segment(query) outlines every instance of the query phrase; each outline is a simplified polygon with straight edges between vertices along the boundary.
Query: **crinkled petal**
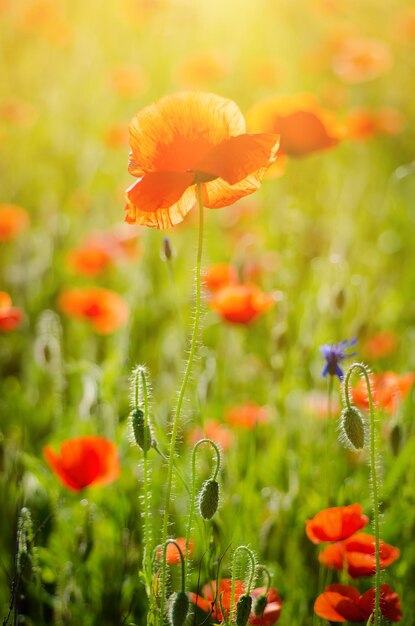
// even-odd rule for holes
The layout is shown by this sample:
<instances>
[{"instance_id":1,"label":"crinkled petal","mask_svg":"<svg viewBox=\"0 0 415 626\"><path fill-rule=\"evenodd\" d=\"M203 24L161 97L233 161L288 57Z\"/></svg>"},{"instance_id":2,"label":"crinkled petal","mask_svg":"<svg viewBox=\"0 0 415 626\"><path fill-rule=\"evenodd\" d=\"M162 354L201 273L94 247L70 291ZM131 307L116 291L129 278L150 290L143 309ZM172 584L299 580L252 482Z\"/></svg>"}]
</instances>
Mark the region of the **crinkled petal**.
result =
<instances>
[{"instance_id":1,"label":"crinkled petal","mask_svg":"<svg viewBox=\"0 0 415 626\"><path fill-rule=\"evenodd\" d=\"M194 205L196 198L196 188L192 184L194 180L194 174L190 173L155 172L146 175L127 190L125 195L127 202L125 209L127 222L163 229L171 227L181 222Z\"/></svg>"},{"instance_id":2,"label":"crinkled petal","mask_svg":"<svg viewBox=\"0 0 415 626\"><path fill-rule=\"evenodd\" d=\"M213 209L221 208L232 204L243 197L257 191L260 187L262 178L267 168L261 168L261 170L251 175L234 185L229 184L225 180L218 178L202 185L203 195L203 200L205 207Z\"/></svg>"},{"instance_id":3,"label":"crinkled petal","mask_svg":"<svg viewBox=\"0 0 415 626\"><path fill-rule=\"evenodd\" d=\"M167 96L155 103L146 107L137 114L130 123L130 136L131 156L129 170L134 176L140 176L153 171L184 171L188 169L194 170L197 164L211 149L230 137L243 134L245 130L245 122L241 112L234 102L211 93L184 92Z\"/></svg>"}]
</instances>

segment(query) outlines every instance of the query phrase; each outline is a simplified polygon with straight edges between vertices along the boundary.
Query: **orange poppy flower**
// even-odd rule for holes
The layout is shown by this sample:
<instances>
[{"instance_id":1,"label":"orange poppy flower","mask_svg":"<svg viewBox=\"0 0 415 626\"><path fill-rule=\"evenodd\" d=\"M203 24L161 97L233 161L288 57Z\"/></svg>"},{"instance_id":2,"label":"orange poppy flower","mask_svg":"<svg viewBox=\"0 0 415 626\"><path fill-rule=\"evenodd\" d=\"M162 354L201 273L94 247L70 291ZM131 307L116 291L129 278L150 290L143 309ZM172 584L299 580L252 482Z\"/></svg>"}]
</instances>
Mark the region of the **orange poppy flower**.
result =
<instances>
[{"instance_id":1,"label":"orange poppy flower","mask_svg":"<svg viewBox=\"0 0 415 626\"><path fill-rule=\"evenodd\" d=\"M72 438L61 443L59 455L49 446L44 447L43 452L45 459L50 467L60 480L68 489L77 492L89 486L96 486L110 483L118 477L120 469L116 446L111 441L99 436L86 436Z\"/></svg>"},{"instance_id":2,"label":"orange poppy flower","mask_svg":"<svg viewBox=\"0 0 415 626\"><path fill-rule=\"evenodd\" d=\"M0 331L5 332L9 332L13 330L21 324L23 317L22 309L12 306L12 300L8 293L0 291Z\"/></svg>"},{"instance_id":3,"label":"orange poppy flower","mask_svg":"<svg viewBox=\"0 0 415 626\"><path fill-rule=\"evenodd\" d=\"M239 285L230 285L221 289L214 294L210 302L212 309L220 315L225 320L232 323L241 324L248 324L254 321L260 315L268 311L273 306L274 301L272 296L261 291L260 288L254 285Z\"/></svg>"},{"instance_id":4,"label":"orange poppy flower","mask_svg":"<svg viewBox=\"0 0 415 626\"><path fill-rule=\"evenodd\" d=\"M236 284L238 280L237 270L231 265L223 263L218 263L205 268L203 272L203 282L209 291L214 292L228 285Z\"/></svg>"},{"instance_id":5,"label":"orange poppy flower","mask_svg":"<svg viewBox=\"0 0 415 626\"><path fill-rule=\"evenodd\" d=\"M15 238L17 235L28 227L30 220L27 211L23 208L19 206L11 204L0 204L0 241L7 241Z\"/></svg>"},{"instance_id":6,"label":"orange poppy flower","mask_svg":"<svg viewBox=\"0 0 415 626\"><path fill-rule=\"evenodd\" d=\"M112 262L112 257L104 247L98 243L89 242L82 247L68 252L67 261L70 267L78 274L90 277L97 276L110 267Z\"/></svg>"},{"instance_id":7,"label":"orange poppy flower","mask_svg":"<svg viewBox=\"0 0 415 626\"><path fill-rule=\"evenodd\" d=\"M128 306L122 298L116 293L110 290L96 287L86 287L82 288L69 288L63 291L59 298L59 305L62 311L73 317L90 321L95 331L101 334L108 334L113 332L118 328L126 323L128 318Z\"/></svg>"},{"instance_id":8,"label":"orange poppy flower","mask_svg":"<svg viewBox=\"0 0 415 626\"><path fill-rule=\"evenodd\" d=\"M319 556L319 561L331 569L335 569L342 570L346 564L348 573L353 578L364 576L371 576L375 574L376 567L375 552L375 536L365 533L358 533L345 540L331 545L326 546ZM380 566L383 570L400 557L399 549L382 541L380 543Z\"/></svg>"},{"instance_id":9,"label":"orange poppy flower","mask_svg":"<svg viewBox=\"0 0 415 626\"><path fill-rule=\"evenodd\" d=\"M369 111L364 109L360 109L350 112L347 117L345 122L346 130L346 135L348 139L363 141L380 134L387 135L392 135L400 133L404 127L404 122L400 112L392 108L383 108L377 111Z\"/></svg>"},{"instance_id":10,"label":"orange poppy flower","mask_svg":"<svg viewBox=\"0 0 415 626\"><path fill-rule=\"evenodd\" d=\"M257 424L266 424L269 420L269 412L268 407L256 405L255 403L248 403L243 405L232 407L225 412L225 421L231 425L234 426L249 430L253 429Z\"/></svg>"},{"instance_id":11,"label":"orange poppy flower","mask_svg":"<svg viewBox=\"0 0 415 626\"><path fill-rule=\"evenodd\" d=\"M348 538L368 524L368 517L362 513L362 508L358 503L346 506L334 507L322 510L311 519L306 521L306 533L308 537L313 543L317 544L321 542L335 542Z\"/></svg>"},{"instance_id":12,"label":"orange poppy flower","mask_svg":"<svg viewBox=\"0 0 415 626\"><path fill-rule=\"evenodd\" d=\"M116 150L117 149L123 148L128 145L128 140L129 136L127 127L121 124L112 125L106 129L103 135L103 140L106 146L110 149Z\"/></svg>"},{"instance_id":13,"label":"orange poppy flower","mask_svg":"<svg viewBox=\"0 0 415 626\"><path fill-rule=\"evenodd\" d=\"M388 356L396 351L399 341L397 334L392 331L381 331L368 338L362 345L362 351L368 359L377 359Z\"/></svg>"},{"instance_id":14,"label":"orange poppy flower","mask_svg":"<svg viewBox=\"0 0 415 626\"><path fill-rule=\"evenodd\" d=\"M203 438L209 438L219 445L222 450L225 451L229 449L233 442L233 436L229 429L225 427L216 420L212 419L206 421L203 428L197 427L190 431L187 438L190 444L193 445Z\"/></svg>"},{"instance_id":15,"label":"orange poppy flower","mask_svg":"<svg viewBox=\"0 0 415 626\"><path fill-rule=\"evenodd\" d=\"M352 38L343 40L340 49L334 57L332 64L333 69L337 76L347 83L360 83L372 80L386 73L390 68L392 64L392 58L388 47L383 41L372 39L356 39Z\"/></svg>"},{"instance_id":16,"label":"orange poppy flower","mask_svg":"<svg viewBox=\"0 0 415 626\"><path fill-rule=\"evenodd\" d=\"M298 95L272 97L257 103L246 114L248 128L253 131L276 133L280 135L280 147L278 151L278 156L285 155L292 157L302 157L314 152L325 150L336 146L340 137L340 127L330 112L320 107L316 98L310 94L296 94Z\"/></svg>"},{"instance_id":17,"label":"orange poppy flower","mask_svg":"<svg viewBox=\"0 0 415 626\"><path fill-rule=\"evenodd\" d=\"M129 172L140 179L126 191L126 222L161 228L168 228L181 222L194 205L197 194L196 182L201 182L204 205L209 208L224 207L257 190L268 166L274 162L278 143L278 136L274 134L246 134L244 119L236 104L231 101L209 93L189 93L185 92L167 96L156 103L146 107L134 117L130 125L130 155Z\"/></svg>"},{"instance_id":18,"label":"orange poppy flower","mask_svg":"<svg viewBox=\"0 0 415 626\"><path fill-rule=\"evenodd\" d=\"M337 584L333 584L326 587L325 592L319 595L314 605L314 612L319 616L332 622L367 622L374 610L375 596L375 590L374 588L361 595L357 589L349 585ZM401 621L402 615L399 598L398 594L388 585L381 585L380 607L382 615L387 619L391 621Z\"/></svg>"},{"instance_id":19,"label":"orange poppy flower","mask_svg":"<svg viewBox=\"0 0 415 626\"><path fill-rule=\"evenodd\" d=\"M173 543L168 543L166 550L166 561L167 565L176 565L181 563L181 559L177 548ZM179 545L184 557L186 550L186 537L181 537L179 538L175 538L174 541ZM193 539L190 539L188 549L188 557L192 558L193 553L194 549L194 543ZM163 551L160 546L157 551L157 557L160 561L162 559Z\"/></svg>"},{"instance_id":20,"label":"orange poppy flower","mask_svg":"<svg viewBox=\"0 0 415 626\"><path fill-rule=\"evenodd\" d=\"M373 399L375 403L387 412L392 413L397 409L400 401L406 397L412 388L415 382L415 375L412 371L404 375L399 375L393 372L390 371L379 374L374 374L370 375L370 380ZM357 385L351 389L353 401L357 406L366 409L370 408L365 380L361 379Z\"/></svg>"}]
</instances>

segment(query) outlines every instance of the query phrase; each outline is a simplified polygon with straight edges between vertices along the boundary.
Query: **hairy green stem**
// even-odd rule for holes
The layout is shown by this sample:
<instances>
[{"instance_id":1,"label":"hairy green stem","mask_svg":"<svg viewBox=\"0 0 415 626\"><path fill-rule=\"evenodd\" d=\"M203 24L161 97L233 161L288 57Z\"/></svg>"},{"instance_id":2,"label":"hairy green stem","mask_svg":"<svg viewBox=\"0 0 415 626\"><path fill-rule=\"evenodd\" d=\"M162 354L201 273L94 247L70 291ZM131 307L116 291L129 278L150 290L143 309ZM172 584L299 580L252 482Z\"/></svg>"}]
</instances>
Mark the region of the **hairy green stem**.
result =
<instances>
[{"instance_id":1,"label":"hairy green stem","mask_svg":"<svg viewBox=\"0 0 415 626\"><path fill-rule=\"evenodd\" d=\"M196 497L195 493L196 489L196 453L200 445L206 443L212 446L215 452L216 458L216 463L212 478L214 480L216 480L220 467L221 458L219 449L216 443L207 437L198 441L194 446L192 452L191 481L190 504L190 508L186 532L185 568L185 574L187 578L189 566L188 562L189 558L189 547L190 537L194 514Z\"/></svg>"},{"instance_id":2,"label":"hairy green stem","mask_svg":"<svg viewBox=\"0 0 415 626\"><path fill-rule=\"evenodd\" d=\"M379 510L379 486L376 465L376 427L373 398L368 369L364 364L354 363L349 369L346 375L345 382L345 398L348 409L352 408L349 393L350 378L353 371L358 371L364 378L366 383L369 403L370 423L370 460L371 488L375 541L375 561L376 565L375 576L375 600L373 626L379 626L380 622L380 533Z\"/></svg>"},{"instance_id":3,"label":"hairy green stem","mask_svg":"<svg viewBox=\"0 0 415 626\"><path fill-rule=\"evenodd\" d=\"M176 541L172 539L168 539L165 544L164 546L163 553L163 563L166 564L166 556L167 548L168 544L173 544L177 549L180 557L181 565L181 592L185 592L186 587L185 582L185 577L184 560L183 553L180 547Z\"/></svg>"},{"instance_id":4,"label":"hairy green stem","mask_svg":"<svg viewBox=\"0 0 415 626\"><path fill-rule=\"evenodd\" d=\"M199 214L199 227L198 246L196 264L196 290L195 311L188 358L180 389L172 426L167 474L165 503L162 527L162 546L166 543L167 537L169 514L169 510L172 488L172 481L174 462L174 457L182 407L185 395L186 388L190 377L193 361L195 356L201 316L201 269L203 242L204 211L201 182L197 182ZM163 561L162 567L160 608L161 624L164 620L165 598L166 588L167 570L165 561Z\"/></svg>"},{"instance_id":5,"label":"hairy green stem","mask_svg":"<svg viewBox=\"0 0 415 626\"><path fill-rule=\"evenodd\" d=\"M235 593L236 571L236 567L237 557L240 552L246 552L250 561L250 574L246 594L249 595L253 584L256 571L256 561L254 553L247 546L241 545L236 548L233 554L232 561L232 568L231 591L230 614L231 623L233 622L235 610Z\"/></svg>"}]
</instances>

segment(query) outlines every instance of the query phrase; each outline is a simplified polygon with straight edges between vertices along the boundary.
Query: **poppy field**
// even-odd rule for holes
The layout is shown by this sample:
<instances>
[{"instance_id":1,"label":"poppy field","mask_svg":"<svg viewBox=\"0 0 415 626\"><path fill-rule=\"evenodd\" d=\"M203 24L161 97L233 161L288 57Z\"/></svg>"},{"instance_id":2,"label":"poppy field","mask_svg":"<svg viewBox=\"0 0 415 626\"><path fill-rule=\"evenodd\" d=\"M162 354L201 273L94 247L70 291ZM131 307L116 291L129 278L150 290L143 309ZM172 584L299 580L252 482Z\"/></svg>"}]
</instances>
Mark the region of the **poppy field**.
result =
<instances>
[{"instance_id":1,"label":"poppy field","mask_svg":"<svg viewBox=\"0 0 415 626\"><path fill-rule=\"evenodd\" d=\"M323 626L340 623L376 626L415 624L415 262L415 183L413 74L415 70L415 10L410 0L209 0L0 0L0 146L1 186L0 211L0 615L2 626L203 626Z\"/></svg>"}]
</instances>

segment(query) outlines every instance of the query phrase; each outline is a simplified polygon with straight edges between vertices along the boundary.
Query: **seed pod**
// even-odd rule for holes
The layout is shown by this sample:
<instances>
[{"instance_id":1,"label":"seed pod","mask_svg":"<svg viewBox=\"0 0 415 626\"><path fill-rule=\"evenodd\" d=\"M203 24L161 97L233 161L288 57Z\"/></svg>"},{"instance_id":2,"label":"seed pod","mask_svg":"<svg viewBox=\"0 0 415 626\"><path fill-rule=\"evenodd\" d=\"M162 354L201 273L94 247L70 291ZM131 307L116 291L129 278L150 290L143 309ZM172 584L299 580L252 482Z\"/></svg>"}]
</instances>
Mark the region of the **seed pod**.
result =
<instances>
[{"instance_id":1,"label":"seed pod","mask_svg":"<svg viewBox=\"0 0 415 626\"><path fill-rule=\"evenodd\" d=\"M250 615L252 604L252 599L250 595L244 594L239 599L236 608L236 626L246 626Z\"/></svg>"},{"instance_id":2,"label":"seed pod","mask_svg":"<svg viewBox=\"0 0 415 626\"><path fill-rule=\"evenodd\" d=\"M263 594L257 597L254 604L253 611L255 616L262 616L267 605L267 596Z\"/></svg>"},{"instance_id":3,"label":"seed pod","mask_svg":"<svg viewBox=\"0 0 415 626\"><path fill-rule=\"evenodd\" d=\"M344 409L341 414L340 421L340 429L346 442L352 449L357 450L364 448L365 440L365 427L364 420L360 412L355 407L351 406Z\"/></svg>"},{"instance_id":4,"label":"seed pod","mask_svg":"<svg viewBox=\"0 0 415 626\"><path fill-rule=\"evenodd\" d=\"M137 444L142 450L146 452L152 447L153 443L150 429L148 424L145 426L144 413L140 408L134 408L131 413L131 422L133 430L135 440Z\"/></svg>"},{"instance_id":5,"label":"seed pod","mask_svg":"<svg viewBox=\"0 0 415 626\"><path fill-rule=\"evenodd\" d=\"M199 494L199 508L201 516L205 519L211 519L217 510L218 506L219 498L219 485L217 481L212 479L209 479L203 483L201 490Z\"/></svg>"},{"instance_id":6,"label":"seed pod","mask_svg":"<svg viewBox=\"0 0 415 626\"><path fill-rule=\"evenodd\" d=\"M183 590L172 595L170 599L170 609L169 616L172 626L183 626L187 616L189 608L189 601L188 596Z\"/></svg>"}]
</instances>

